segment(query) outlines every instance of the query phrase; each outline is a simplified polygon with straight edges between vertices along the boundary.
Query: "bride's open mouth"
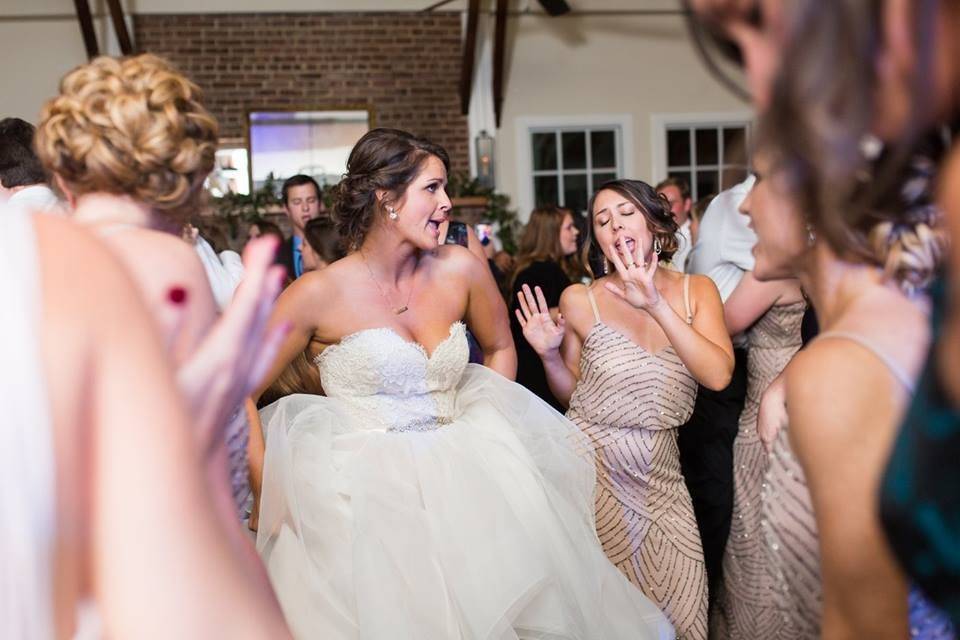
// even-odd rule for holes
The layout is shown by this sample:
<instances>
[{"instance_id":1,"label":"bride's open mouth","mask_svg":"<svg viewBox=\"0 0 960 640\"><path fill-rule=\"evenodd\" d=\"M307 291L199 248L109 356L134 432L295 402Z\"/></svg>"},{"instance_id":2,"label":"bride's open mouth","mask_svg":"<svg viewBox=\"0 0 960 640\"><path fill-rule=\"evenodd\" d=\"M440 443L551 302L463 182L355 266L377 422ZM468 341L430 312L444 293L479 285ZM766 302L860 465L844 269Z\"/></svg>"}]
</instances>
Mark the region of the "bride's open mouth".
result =
<instances>
[{"instance_id":1,"label":"bride's open mouth","mask_svg":"<svg viewBox=\"0 0 960 640\"><path fill-rule=\"evenodd\" d=\"M440 231L439 227L447 218L441 218L439 219L430 219L427 224L427 228L436 236L439 237Z\"/></svg>"}]
</instances>

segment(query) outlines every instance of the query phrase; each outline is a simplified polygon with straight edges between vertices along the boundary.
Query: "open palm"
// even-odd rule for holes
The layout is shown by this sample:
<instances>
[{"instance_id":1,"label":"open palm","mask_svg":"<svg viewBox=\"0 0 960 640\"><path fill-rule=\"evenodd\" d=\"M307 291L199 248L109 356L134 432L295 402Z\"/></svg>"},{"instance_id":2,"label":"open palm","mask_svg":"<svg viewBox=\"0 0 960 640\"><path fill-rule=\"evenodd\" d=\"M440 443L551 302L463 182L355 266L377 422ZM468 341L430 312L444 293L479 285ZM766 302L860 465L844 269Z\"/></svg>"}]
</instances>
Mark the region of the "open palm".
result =
<instances>
[{"instance_id":1,"label":"open palm","mask_svg":"<svg viewBox=\"0 0 960 640\"><path fill-rule=\"evenodd\" d=\"M558 349L563 339L565 323L561 316L557 322L551 317L547 303L540 287L535 287L535 293L531 291L528 285L523 285L522 291L518 292L519 307L516 311L516 315L521 326L524 337L538 355L543 356Z\"/></svg>"},{"instance_id":2,"label":"open palm","mask_svg":"<svg viewBox=\"0 0 960 640\"><path fill-rule=\"evenodd\" d=\"M605 284L606 289L636 308L646 310L660 302L661 296L654 283L654 279L658 266L658 256L654 253L649 265L643 265L639 257L634 258L624 242L618 250L613 253L611 261L614 265L623 283L622 288L611 282Z\"/></svg>"}]
</instances>

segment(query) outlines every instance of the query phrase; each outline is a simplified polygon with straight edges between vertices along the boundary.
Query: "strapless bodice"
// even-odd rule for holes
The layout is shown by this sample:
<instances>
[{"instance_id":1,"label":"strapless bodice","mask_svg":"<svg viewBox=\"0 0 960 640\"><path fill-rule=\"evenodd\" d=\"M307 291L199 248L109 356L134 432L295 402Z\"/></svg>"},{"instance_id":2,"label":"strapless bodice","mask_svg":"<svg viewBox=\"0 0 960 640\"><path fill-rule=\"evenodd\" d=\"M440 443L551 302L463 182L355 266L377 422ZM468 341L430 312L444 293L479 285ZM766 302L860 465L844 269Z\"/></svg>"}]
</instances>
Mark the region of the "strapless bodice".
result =
<instances>
[{"instance_id":1,"label":"strapless bodice","mask_svg":"<svg viewBox=\"0 0 960 640\"><path fill-rule=\"evenodd\" d=\"M432 354L428 354L422 345L405 339L390 328L365 329L343 338L339 343L326 348L315 360L326 396L343 400L351 410L359 412L373 428L382 427L389 431L427 431L450 422L454 416L456 388L468 363L469 350L464 323L457 322L451 325L448 337L437 346Z\"/></svg>"}]
</instances>

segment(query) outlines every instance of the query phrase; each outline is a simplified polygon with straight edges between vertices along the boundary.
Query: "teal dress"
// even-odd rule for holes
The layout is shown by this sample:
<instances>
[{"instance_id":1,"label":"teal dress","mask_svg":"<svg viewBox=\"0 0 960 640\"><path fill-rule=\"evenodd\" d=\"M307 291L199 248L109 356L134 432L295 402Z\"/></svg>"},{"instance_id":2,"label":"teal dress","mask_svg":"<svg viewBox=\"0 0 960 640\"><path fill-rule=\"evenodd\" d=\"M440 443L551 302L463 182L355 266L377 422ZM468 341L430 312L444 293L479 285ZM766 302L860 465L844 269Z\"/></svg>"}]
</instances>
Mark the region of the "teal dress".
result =
<instances>
[{"instance_id":1,"label":"teal dress","mask_svg":"<svg viewBox=\"0 0 960 640\"><path fill-rule=\"evenodd\" d=\"M934 349L940 337L946 308L946 280L941 278L933 285L932 350L919 381L904 423L899 433L882 482L881 515L884 527L893 550L912 581L928 598L951 618L954 624L960 626L960 412L949 403L938 381ZM949 626L937 611L912 594L911 601L911 636L927 638L949 637Z\"/></svg>"}]
</instances>

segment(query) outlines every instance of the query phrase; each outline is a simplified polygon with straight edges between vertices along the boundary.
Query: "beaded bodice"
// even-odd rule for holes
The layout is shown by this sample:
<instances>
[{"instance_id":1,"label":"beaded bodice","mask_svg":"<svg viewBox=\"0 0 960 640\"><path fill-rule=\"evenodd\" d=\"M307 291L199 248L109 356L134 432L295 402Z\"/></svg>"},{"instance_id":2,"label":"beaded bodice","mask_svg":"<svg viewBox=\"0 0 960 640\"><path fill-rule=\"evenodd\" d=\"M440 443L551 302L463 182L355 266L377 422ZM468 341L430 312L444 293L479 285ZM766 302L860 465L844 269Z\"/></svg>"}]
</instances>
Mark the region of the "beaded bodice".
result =
<instances>
[{"instance_id":1,"label":"beaded bodice","mask_svg":"<svg viewBox=\"0 0 960 640\"><path fill-rule=\"evenodd\" d=\"M635 344L622 334L601 322L597 322L586 337L582 348L580 380L571 399L570 409L591 423L622 428L641 428L649 430L675 429L686 422L692 413L698 385L671 346L652 353Z\"/></svg>"},{"instance_id":2,"label":"beaded bodice","mask_svg":"<svg viewBox=\"0 0 960 640\"><path fill-rule=\"evenodd\" d=\"M389 431L429 431L450 422L454 416L456 387L468 363L469 350L464 323L456 322L451 327L448 337L437 346L432 354L428 354L422 345L405 339L390 328L376 328L359 331L342 339L340 343L328 347L315 359L326 396L344 401L345 406L360 418L360 423Z\"/></svg>"}]
</instances>

